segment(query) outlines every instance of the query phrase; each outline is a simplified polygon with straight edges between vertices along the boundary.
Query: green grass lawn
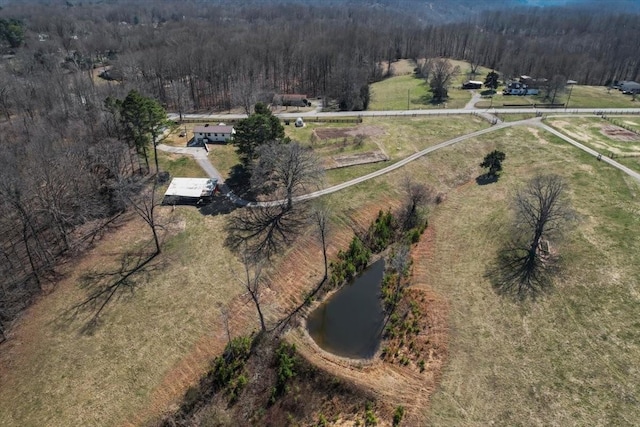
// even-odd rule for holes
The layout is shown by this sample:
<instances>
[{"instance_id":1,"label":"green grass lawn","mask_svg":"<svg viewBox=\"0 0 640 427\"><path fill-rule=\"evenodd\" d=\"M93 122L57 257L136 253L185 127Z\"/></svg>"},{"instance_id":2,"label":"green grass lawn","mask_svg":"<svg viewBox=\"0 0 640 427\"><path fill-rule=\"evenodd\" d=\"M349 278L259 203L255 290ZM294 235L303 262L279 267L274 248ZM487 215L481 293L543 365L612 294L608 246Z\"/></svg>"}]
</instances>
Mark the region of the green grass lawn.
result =
<instances>
[{"instance_id":1,"label":"green grass lawn","mask_svg":"<svg viewBox=\"0 0 640 427\"><path fill-rule=\"evenodd\" d=\"M571 88L569 86L564 92L560 93L556 96L555 103L564 104L568 103L567 108L637 108L640 104L640 100L633 102L630 95L624 95L620 92L616 90L608 91L606 87L600 86L590 86L576 85ZM492 100L488 99L484 99L476 104L476 108L486 108L493 107L497 108L524 105L543 104L551 102L542 95L535 96L524 96L502 95L503 85L498 89Z\"/></svg>"},{"instance_id":2,"label":"green grass lawn","mask_svg":"<svg viewBox=\"0 0 640 427\"><path fill-rule=\"evenodd\" d=\"M412 75L404 75L393 77L371 84L371 101L369 106L369 110L401 110L414 109L433 108L434 106L430 103L431 95L428 84L423 80Z\"/></svg>"},{"instance_id":3,"label":"green grass lawn","mask_svg":"<svg viewBox=\"0 0 640 427\"><path fill-rule=\"evenodd\" d=\"M559 102L564 103L569 102L568 108L638 108L640 101L632 101L631 95L625 95L617 90L612 90L608 91L606 87L600 86L591 86L575 85L570 92L570 100L568 91L561 95Z\"/></svg>"},{"instance_id":4,"label":"green grass lawn","mask_svg":"<svg viewBox=\"0 0 640 427\"><path fill-rule=\"evenodd\" d=\"M400 110L450 108L454 109L464 107L471 98L471 94L469 91L460 89L459 85L453 85L449 88L447 101L440 103L433 103L429 85L423 80L412 75L402 75L404 76L393 77L371 84L372 99L368 110Z\"/></svg>"},{"instance_id":5,"label":"green grass lawn","mask_svg":"<svg viewBox=\"0 0 640 427\"><path fill-rule=\"evenodd\" d=\"M240 163L239 157L236 152L236 147L231 144L209 144L209 154L208 156L209 160L223 177L227 179L232 168L232 167Z\"/></svg>"},{"instance_id":6,"label":"green grass lawn","mask_svg":"<svg viewBox=\"0 0 640 427\"><path fill-rule=\"evenodd\" d=\"M478 67L476 75L470 75L470 66L467 62L454 60L450 60L453 66L459 66L459 72L451 84L449 90L449 98L443 103L434 104L428 83L412 74L391 77L371 85L372 99L368 110L396 110L442 108L450 108L454 109L464 107L471 98L471 91L459 89L466 80L478 80L483 81L491 70L484 67Z\"/></svg>"},{"instance_id":7,"label":"green grass lawn","mask_svg":"<svg viewBox=\"0 0 640 427\"><path fill-rule=\"evenodd\" d=\"M192 156L164 152L158 151L158 161L160 170L169 172L172 177L195 177L193 178L207 177L206 174L193 158ZM154 163L152 159L150 163Z\"/></svg>"}]
</instances>

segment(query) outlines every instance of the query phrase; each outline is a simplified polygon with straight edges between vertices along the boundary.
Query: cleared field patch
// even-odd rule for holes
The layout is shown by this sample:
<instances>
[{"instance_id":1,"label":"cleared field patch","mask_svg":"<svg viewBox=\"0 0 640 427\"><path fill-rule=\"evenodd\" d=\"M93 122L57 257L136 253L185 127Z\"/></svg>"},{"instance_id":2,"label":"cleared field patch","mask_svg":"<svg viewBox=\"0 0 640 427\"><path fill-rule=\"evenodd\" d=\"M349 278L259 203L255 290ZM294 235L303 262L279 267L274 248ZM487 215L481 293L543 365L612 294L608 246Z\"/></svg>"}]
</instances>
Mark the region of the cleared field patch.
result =
<instances>
[{"instance_id":1,"label":"cleared field patch","mask_svg":"<svg viewBox=\"0 0 640 427\"><path fill-rule=\"evenodd\" d=\"M572 89L566 87L565 91L558 93L554 102L560 104L565 104L566 108L570 109L577 108L634 108L638 106L638 101L633 101L630 95L624 95L620 92L616 90L609 90L605 87L601 86L596 86L574 85ZM544 91L541 90L541 94L536 96L525 96L503 95L501 86L497 91L492 100L484 99L476 104L476 108L503 107L521 107L532 106L535 104L544 104L551 101L544 98Z\"/></svg>"},{"instance_id":2,"label":"cleared field patch","mask_svg":"<svg viewBox=\"0 0 640 427\"><path fill-rule=\"evenodd\" d=\"M425 81L410 74L393 77L371 84L371 100L368 110L401 110L431 108L437 108L429 103L431 96L428 85Z\"/></svg>"},{"instance_id":3,"label":"cleared field patch","mask_svg":"<svg viewBox=\"0 0 640 427\"><path fill-rule=\"evenodd\" d=\"M601 128L601 132L606 136L613 140L621 141L625 142L636 141L640 140L640 135L623 128L621 128L615 125L606 125Z\"/></svg>"},{"instance_id":4,"label":"cleared field patch","mask_svg":"<svg viewBox=\"0 0 640 427\"><path fill-rule=\"evenodd\" d=\"M376 136L384 134L384 129L376 126L364 125L365 126L337 128L321 128L314 130L314 133L318 139L322 140L342 138L362 136L366 137L369 136Z\"/></svg>"},{"instance_id":5,"label":"cleared field patch","mask_svg":"<svg viewBox=\"0 0 640 427\"><path fill-rule=\"evenodd\" d=\"M410 118L391 118L385 119L373 118L365 119L362 126L372 126L384 130L384 132L365 139L366 143L372 143L389 158L390 163L396 161L436 144L456 137L461 135L489 127L489 123L476 116L463 115L463 116L422 117ZM337 184L377 170L389 165L389 163L378 163L370 165L365 165L326 171L327 185ZM315 151L316 146L311 144Z\"/></svg>"},{"instance_id":6,"label":"cleared field patch","mask_svg":"<svg viewBox=\"0 0 640 427\"><path fill-rule=\"evenodd\" d=\"M158 161L161 171L168 171L172 176L183 177L192 177L196 178L203 177L208 177L202 169L192 157L187 155L175 154L158 151Z\"/></svg>"},{"instance_id":7,"label":"cleared field patch","mask_svg":"<svg viewBox=\"0 0 640 427\"><path fill-rule=\"evenodd\" d=\"M575 85L571 91L568 108L636 108L640 105L640 101L633 101L631 95L626 95L619 91L614 89L610 90L603 86L597 86ZM566 103L569 96L569 88L560 96L560 103Z\"/></svg>"}]
</instances>

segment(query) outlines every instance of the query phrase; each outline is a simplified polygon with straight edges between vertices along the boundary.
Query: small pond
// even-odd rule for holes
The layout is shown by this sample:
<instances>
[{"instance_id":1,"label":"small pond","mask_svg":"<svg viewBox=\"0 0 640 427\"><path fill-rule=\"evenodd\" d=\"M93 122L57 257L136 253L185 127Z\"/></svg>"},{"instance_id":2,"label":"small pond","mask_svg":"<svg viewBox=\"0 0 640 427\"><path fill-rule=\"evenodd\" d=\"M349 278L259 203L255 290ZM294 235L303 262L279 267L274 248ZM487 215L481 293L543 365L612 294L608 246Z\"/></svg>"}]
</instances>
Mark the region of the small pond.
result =
<instances>
[{"instance_id":1,"label":"small pond","mask_svg":"<svg viewBox=\"0 0 640 427\"><path fill-rule=\"evenodd\" d=\"M339 356L354 358L368 358L374 355L379 345L384 321L384 313L380 298L380 292L384 269L384 260L381 259L370 266L352 283L344 286L310 314L307 320L307 325L310 335L321 348Z\"/></svg>"}]
</instances>

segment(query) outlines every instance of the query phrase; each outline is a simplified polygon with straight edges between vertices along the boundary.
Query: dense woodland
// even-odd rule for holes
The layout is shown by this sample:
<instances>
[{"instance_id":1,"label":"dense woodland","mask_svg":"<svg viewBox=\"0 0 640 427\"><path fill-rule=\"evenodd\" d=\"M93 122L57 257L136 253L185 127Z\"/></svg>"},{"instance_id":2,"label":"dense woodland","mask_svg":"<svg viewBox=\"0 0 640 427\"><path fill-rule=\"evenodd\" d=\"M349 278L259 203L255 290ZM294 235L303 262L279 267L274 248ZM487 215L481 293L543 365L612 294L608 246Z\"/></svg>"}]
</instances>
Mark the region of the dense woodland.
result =
<instances>
[{"instance_id":1,"label":"dense woodland","mask_svg":"<svg viewBox=\"0 0 640 427\"><path fill-rule=\"evenodd\" d=\"M450 3L460 14L429 13L423 2L402 0L374 3L359 1L310 2L218 1L112 1L104 2L5 2L0 12L0 241L0 332L45 287L52 283L60 260L79 253L108 222L126 207L114 195L123 177L141 176L149 170L139 160L140 147L127 138L119 111L107 100L123 99L132 88L157 101L169 111L220 111L235 108L249 109L258 101L270 102L277 93L298 93L322 97L339 110L366 110L369 100L369 84L386 77L384 64L403 58L415 59L444 57L461 59L495 69L506 77L524 74L544 78L561 75L584 84L603 85L613 80L640 79L640 19L628 10L602 10L571 8L504 9L471 15L463 0ZM480 2L485 9L495 2Z\"/></svg>"}]
</instances>

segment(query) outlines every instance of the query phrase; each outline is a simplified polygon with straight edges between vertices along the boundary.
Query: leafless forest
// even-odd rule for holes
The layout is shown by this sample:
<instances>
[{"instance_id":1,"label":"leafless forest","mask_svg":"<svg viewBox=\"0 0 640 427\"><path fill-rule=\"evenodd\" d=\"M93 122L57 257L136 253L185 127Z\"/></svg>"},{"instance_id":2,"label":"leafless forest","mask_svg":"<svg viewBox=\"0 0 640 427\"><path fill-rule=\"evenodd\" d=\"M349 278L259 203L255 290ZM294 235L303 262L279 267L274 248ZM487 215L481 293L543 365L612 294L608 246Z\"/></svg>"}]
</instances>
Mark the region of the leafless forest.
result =
<instances>
[{"instance_id":1,"label":"leafless forest","mask_svg":"<svg viewBox=\"0 0 640 427\"><path fill-rule=\"evenodd\" d=\"M304 1L111 1L100 2L58 1L46 2L4 2L0 14L0 304L0 332L43 288L53 283L60 259L80 253L103 227L126 208L117 196L124 179L149 173L138 155L139 148L126 138L118 113L106 99L123 99L132 88L162 104L169 112L222 111L271 100L276 93L300 93L323 98L340 110L366 110L369 100L369 84L386 77L384 64L403 58L414 59L444 57L459 59L499 70L504 77L526 74L538 77L566 76L583 84L602 85L614 80L632 80L640 78L640 21L638 15L621 9L590 8L490 9L492 2L476 2L484 11L473 16L463 0L452 2L450 14L439 14L408 0L373 3L361 1L308 2Z\"/></svg>"}]
</instances>

